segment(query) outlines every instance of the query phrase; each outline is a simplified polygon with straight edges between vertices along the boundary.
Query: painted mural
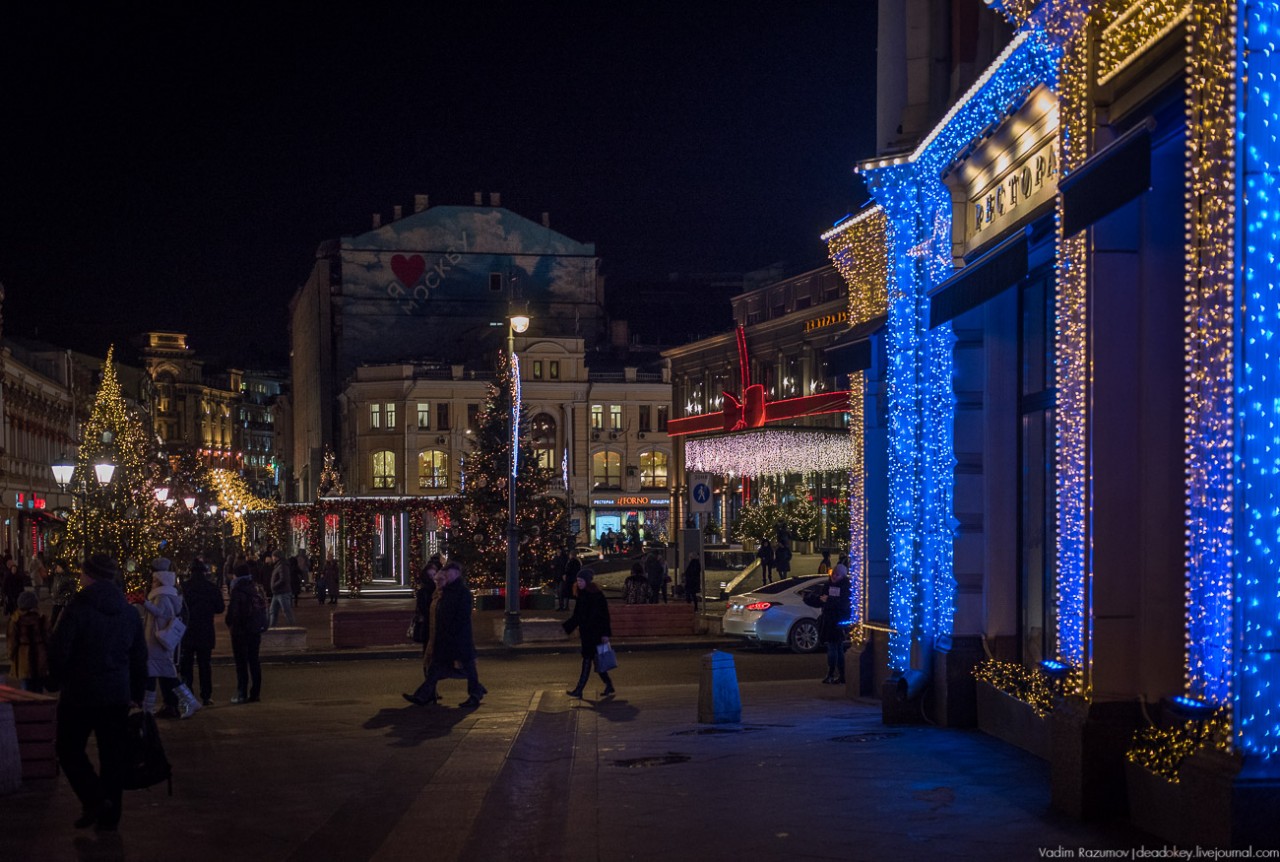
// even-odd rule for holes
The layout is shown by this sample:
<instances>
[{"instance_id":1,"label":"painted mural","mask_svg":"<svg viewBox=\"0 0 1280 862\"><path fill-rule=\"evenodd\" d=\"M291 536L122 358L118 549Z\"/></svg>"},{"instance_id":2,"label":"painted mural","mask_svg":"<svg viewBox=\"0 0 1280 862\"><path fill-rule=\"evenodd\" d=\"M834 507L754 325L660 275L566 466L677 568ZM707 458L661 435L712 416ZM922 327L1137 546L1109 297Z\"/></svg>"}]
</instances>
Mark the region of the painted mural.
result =
<instances>
[{"instance_id":1,"label":"painted mural","mask_svg":"<svg viewBox=\"0 0 1280 862\"><path fill-rule=\"evenodd\" d=\"M596 300L598 259L593 244L578 242L503 208L442 206L425 210L364 234L342 239L340 250L342 297L340 330L348 371L357 364L459 358L458 343L466 345L469 359L501 348L506 337L505 318L509 299L525 300L535 321L532 331L539 335L581 335L593 344L602 325Z\"/></svg>"}]
</instances>

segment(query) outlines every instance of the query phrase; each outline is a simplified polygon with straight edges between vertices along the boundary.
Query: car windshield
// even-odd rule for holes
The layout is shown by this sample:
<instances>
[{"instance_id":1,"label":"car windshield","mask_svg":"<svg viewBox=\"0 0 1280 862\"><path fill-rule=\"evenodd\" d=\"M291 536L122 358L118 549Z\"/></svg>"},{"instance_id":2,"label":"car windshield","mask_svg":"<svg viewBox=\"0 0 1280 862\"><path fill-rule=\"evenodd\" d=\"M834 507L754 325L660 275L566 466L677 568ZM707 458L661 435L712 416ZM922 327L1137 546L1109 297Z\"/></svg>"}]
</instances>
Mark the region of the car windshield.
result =
<instances>
[{"instance_id":1,"label":"car windshield","mask_svg":"<svg viewBox=\"0 0 1280 862\"><path fill-rule=\"evenodd\" d=\"M816 578L808 577L793 577L767 584L751 591L754 594L765 594L770 595L790 591L816 580Z\"/></svg>"}]
</instances>

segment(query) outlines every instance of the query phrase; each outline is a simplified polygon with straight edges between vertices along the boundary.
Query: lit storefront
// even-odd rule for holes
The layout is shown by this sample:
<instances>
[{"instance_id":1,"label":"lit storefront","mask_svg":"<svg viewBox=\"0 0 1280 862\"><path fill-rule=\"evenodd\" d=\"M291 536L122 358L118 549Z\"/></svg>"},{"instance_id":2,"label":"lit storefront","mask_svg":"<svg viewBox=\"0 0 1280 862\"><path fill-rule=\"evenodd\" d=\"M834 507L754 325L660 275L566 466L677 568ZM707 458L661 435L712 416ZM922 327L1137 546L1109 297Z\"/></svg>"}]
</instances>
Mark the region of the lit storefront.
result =
<instances>
[{"instance_id":1,"label":"lit storefront","mask_svg":"<svg viewBox=\"0 0 1280 862\"><path fill-rule=\"evenodd\" d=\"M606 533L612 531L620 537L619 541L625 543L633 533L643 542L669 541L671 535L670 526L671 496L665 493L657 494L607 494L594 491L591 496L591 508L589 514L591 544L599 544Z\"/></svg>"}]
</instances>

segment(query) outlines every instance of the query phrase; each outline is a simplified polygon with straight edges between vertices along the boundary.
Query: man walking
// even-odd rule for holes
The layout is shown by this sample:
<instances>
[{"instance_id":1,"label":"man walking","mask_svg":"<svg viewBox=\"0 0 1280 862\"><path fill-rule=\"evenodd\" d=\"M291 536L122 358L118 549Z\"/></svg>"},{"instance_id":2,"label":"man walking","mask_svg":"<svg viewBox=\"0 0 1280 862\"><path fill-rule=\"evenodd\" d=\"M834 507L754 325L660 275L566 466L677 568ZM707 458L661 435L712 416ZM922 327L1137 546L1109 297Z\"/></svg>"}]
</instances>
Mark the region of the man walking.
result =
<instances>
[{"instance_id":1,"label":"man walking","mask_svg":"<svg viewBox=\"0 0 1280 862\"><path fill-rule=\"evenodd\" d=\"M231 702L237 704L259 702L261 686L261 669L259 659L261 632L266 628L265 598L260 591L247 564L241 564L236 571L236 577L231 588L229 606L224 620L230 630L237 681L237 691Z\"/></svg>"},{"instance_id":2,"label":"man walking","mask_svg":"<svg viewBox=\"0 0 1280 862\"><path fill-rule=\"evenodd\" d=\"M210 659L216 640L214 617L224 612L225 606L220 589L207 579L205 566L198 560L192 565L191 574L184 588L184 599L188 610L189 622L181 644L179 671L183 684L190 688L193 684L193 669L198 666L200 678L199 695L203 706L211 706L212 681Z\"/></svg>"},{"instance_id":3,"label":"man walking","mask_svg":"<svg viewBox=\"0 0 1280 862\"><path fill-rule=\"evenodd\" d=\"M468 698L458 706L468 709L478 707L487 691L478 680L472 625L472 595L463 580L461 566L455 561L450 561L438 575L439 598L432 615L430 633L430 657L424 684L414 695L405 695L406 699L418 705L427 705L437 701L436 687L439 680L451 674L456 666L466 677Z\"/></svg>"},{"instance_id":4,"label":"man walking","mask_svg":"<svg viewBox=\"0 0 1280 862\"><path fill-rule=\"evenodd\" d=\"M121 818L129 705L140 705L147 679L147 649L141 620L114 582L121 577L116 563L107 555L95 555L85 560L80 582L82 589L70 600L49 640L50 672L61 688L57 711L55 748L61 767L83 808L74 825L79 829L94 826L100 831L115 831ZM90 734L96 736L100 773L95 773L85 748Z\"/></svg>"}]
</instances>

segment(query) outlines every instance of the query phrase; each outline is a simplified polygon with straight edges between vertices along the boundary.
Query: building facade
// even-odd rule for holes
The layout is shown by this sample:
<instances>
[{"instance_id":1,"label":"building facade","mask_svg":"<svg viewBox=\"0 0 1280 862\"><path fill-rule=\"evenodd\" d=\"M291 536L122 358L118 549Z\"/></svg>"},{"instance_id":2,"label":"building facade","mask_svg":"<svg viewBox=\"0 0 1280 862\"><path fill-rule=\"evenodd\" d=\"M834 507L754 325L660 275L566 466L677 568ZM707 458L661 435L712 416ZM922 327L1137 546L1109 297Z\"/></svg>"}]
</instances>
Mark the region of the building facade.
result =
<instances>
[{"instance_id":1,"label":"building facade","mask_svg":"<svg viewBox=\"0 0 1280 862\"><path fill-rule=\"evenodd\" d=\"M541 224L501 207L499 195L490 195L487 207L478 194L474 206L429 206L425 195L416 198L414 212L383 225L378 217L371 231L321 244L309 280L297 290L290 304L292 438L288 460L291 464L294 500L314 499L325 448L336 452L351 432L343 426L336 399L361 365L429 362L487 366L492 356L505 348L505 323L510 303L519 302L537 319L537 332L549 338L580 338L589 353L603 337L602 283L593 245L568 238Z\"/></svg>"}]
</instances>

